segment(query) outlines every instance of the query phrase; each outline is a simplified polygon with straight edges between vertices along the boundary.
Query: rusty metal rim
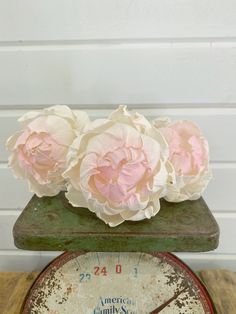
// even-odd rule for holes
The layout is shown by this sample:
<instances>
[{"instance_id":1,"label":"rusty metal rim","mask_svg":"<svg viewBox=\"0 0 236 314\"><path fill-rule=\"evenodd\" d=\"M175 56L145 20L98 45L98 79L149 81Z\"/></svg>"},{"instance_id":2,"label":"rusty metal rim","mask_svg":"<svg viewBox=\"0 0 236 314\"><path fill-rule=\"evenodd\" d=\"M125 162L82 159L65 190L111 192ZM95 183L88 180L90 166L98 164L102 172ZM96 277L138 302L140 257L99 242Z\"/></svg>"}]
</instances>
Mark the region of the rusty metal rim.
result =
<instances>
[{"instance_id":1,"label":"rusty metal rim","mask_svg":"<svg viewBox=\"0 0 236 314\"><path fill-rule=\"evenodd\" d=\"M34 292L37 288L43 281L46 276L50 276L50 273L53 267L56 271L63 265L67 262L76 257L87 253L89 253L85 251L78 251L74 252L66 252L62 254L56 258L45 267L38 276L30 288L26 296L22 305L20 313L23 314L30 314L31 298ZM173 266L177 264L181 268L183 268L186 273L192 278L200 291L201 299L204 303L205 309L207 306L211 314L216 314L216 310L212 300L205 286L194 272L181 260L173 254L168 252L155 252L151 253L146 253L155 257L164 257L169 261L167 262Z\"/></svg>"}]
</instances>

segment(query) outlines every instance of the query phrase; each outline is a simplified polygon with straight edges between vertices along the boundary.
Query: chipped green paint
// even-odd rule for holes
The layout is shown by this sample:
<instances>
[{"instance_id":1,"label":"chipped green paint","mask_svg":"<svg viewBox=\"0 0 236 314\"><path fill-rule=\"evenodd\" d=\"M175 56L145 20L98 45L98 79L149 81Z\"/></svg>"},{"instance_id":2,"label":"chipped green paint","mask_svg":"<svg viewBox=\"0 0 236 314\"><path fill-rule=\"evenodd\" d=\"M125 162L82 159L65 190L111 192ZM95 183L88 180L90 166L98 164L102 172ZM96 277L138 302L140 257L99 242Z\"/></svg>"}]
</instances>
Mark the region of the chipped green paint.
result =
<instances>
[{"instance_id":1,"label":"chipped green paint","mask_svg":"<svg viewBox=\"0 0 236 314\"><path fill-rule=\"evenodd\" d=\"M161 202L161 209L157 215L151 219L138 222L126 222L114 228L108 226L87 209L83 208L73 208L65 198L64 193L61 193L56 196L39 198L34 196L24 210L16 222L13 231L15 245L19 248L29 250L44 250L67 251L83 250L86 251L131 251L136 251L151 252L156 251L163 252L172 251L178 252L183 251L192 252L213 250L218 246L219 234L219 229L217 224L206 204L202 198L196 201L187 201L179 203L169 203L163 200Z\"/></svg>"}]
</instances>

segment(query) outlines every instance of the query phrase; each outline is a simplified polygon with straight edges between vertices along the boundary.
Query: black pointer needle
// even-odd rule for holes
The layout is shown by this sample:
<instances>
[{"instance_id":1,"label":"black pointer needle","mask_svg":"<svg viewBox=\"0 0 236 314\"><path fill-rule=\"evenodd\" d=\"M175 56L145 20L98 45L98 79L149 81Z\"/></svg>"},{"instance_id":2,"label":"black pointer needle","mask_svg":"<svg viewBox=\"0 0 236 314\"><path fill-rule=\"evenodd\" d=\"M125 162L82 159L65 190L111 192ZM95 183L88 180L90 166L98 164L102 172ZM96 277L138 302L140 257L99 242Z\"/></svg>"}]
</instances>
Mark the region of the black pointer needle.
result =
<instances>
[{"instance_id":1,"label":"black pointer needle","mask_svg":"<svg viewBox=\"0 0 236 314\"><path fill-rule=\"evenodd\" d=\"M174 300L189 287L185 287L185 288L178 292L174 294L174 296L172 297L164 303L157 308L155 309L151 312L148 314L156 314L158 313L166 307Z\"/></svg>"}]
</instances>

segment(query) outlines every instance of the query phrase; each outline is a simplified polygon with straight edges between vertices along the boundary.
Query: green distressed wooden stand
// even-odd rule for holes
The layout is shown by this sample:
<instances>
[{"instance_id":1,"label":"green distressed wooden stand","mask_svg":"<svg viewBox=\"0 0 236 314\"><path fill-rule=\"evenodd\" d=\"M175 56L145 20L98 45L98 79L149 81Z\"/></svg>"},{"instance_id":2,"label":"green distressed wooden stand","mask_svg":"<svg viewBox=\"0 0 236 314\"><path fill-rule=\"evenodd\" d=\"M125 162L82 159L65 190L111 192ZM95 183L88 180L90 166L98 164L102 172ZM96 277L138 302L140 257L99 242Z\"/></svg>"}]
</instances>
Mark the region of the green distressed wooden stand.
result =
<instances>
[{"instance_id":1,"label":"green distressed wooden stand","mask_svg":"<svg viewBox=\"0 0 236 314\"><path fill-rule=\"evenodd\" d=\"M156 216L149 220L145 220L138 222L126 222L117 227L113 228L108 226L87 209L83 208L73 208L65 198L64 192L56 196L39 198L35 196L32 198L16 222L13 231L15 245L19 248L29 250L39 250L72 251L80 250L87 251L130 251L128 252L137 251L149 252L158 251L186 252L208 251L213 250L218 246L219 234L219 229L217 224L206 204L202 198L196 201L187 201L179 203L169 203L163 200L161 202L161 210Z\"/></svg>"}]
</instances>

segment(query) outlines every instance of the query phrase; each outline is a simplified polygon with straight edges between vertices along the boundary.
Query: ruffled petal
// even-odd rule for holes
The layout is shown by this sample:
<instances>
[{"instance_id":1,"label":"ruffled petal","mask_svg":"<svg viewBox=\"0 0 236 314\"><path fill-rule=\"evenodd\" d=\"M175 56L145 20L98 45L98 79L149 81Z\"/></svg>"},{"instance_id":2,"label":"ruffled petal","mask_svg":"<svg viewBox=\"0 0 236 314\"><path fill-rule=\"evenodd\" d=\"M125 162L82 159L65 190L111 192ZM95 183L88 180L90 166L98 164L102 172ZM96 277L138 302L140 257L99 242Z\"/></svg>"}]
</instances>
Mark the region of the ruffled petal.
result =
<instances>
[{"instance_id":1,"label":"ruffled petal","mask_svg":"<svg viewBox=\"0 0 236 314\"><path fill-rule=\"evenodd\" d=\"M67 157L67 169L62 176L68 180L71 192L67 193L72 204L78 204L76 193L80 193L79 200L81 196L86 200L88 209L93 212L101 219L110 226L115 226L121 223L125 220L130 220L135 221L144 219L148 219L156 215L160 208L159 198L165 194L166 186L174 182L174 173L172 165L168 162L169 152L167 142L159 131L147 121L145 117L137 113L131 114L127 111L125 106L121 106L110 115L109 119L98 119L86 125L82 133L72 144Z\"/></svg>"},{"instance_id":2,"label":"ruffled petal","mask_svg":"<svg viewBox=\"0 0 236 314\"><path fill-rule=\"evenodd\" d=\"M73 112L69 107L57 105L41 110L29 112L23 115L19 120L23 129L10 137L6 143L6 147L11 153L9 160L9 165L16 177L23 178L28 181L30 190L34 192L39 196L50 196L55 195L60 191L65 188L65 181L61 174L66 170L66 160L69 147L80 132L89 120L88 116L85 112L79 111Z\"/></svg>"},{"instance_id":3,"label":"ruffled petal","mask_svg":"<svg viewBox=\"0 0 236 314\"><path fill-rule=\"evenodd\" d=\"M29 191L35 193L38 197L49 196L54 196L64 189L64 185L63 183L59 184L43 184L45 185L40 184L32 178L28 180L29 190Z\"/></svg>"},{"instance_id":4,"label":"ruffled petal","mask_svg":"<svg viewBox=\"0 0 236 314\"><path fill-rule=\"evenodd\" d=\"M117 215L108 215L101 213L97 213L97 217L104 221L107 224L111 227L115 227L119 225L123 222L124 222L124 220L119 214Z\"/></svg>"},{"instance_id":5,"label":"ruffled petal","mask_svg":"<svg viewBox=\"0 0 236 314\"><path fill-rule=\"evenodd\" d=\"M117 109L110 114L109 119L115 122L116 123L120 123L128 125L134 128L141 133L145 134L147 129L151 129L151 125L149 121L142 115L136 112L131 114L127 109L127 106L125 105L120 105Z\"/></svg>"},{"instance_id":6,"label":"ruffled petal","mask_svg":"<svg viewBox=\"0 0 236 314\"><path fill-rule=\"evenodd\" d=\"M70 183L67 187L67 192L65 194L66 197L69 201L72 206L77 207L84 207L84 208L88 207L88 203L83 194L81 190L78 190L74 188Z\"/></svg>"}]
</instances>

